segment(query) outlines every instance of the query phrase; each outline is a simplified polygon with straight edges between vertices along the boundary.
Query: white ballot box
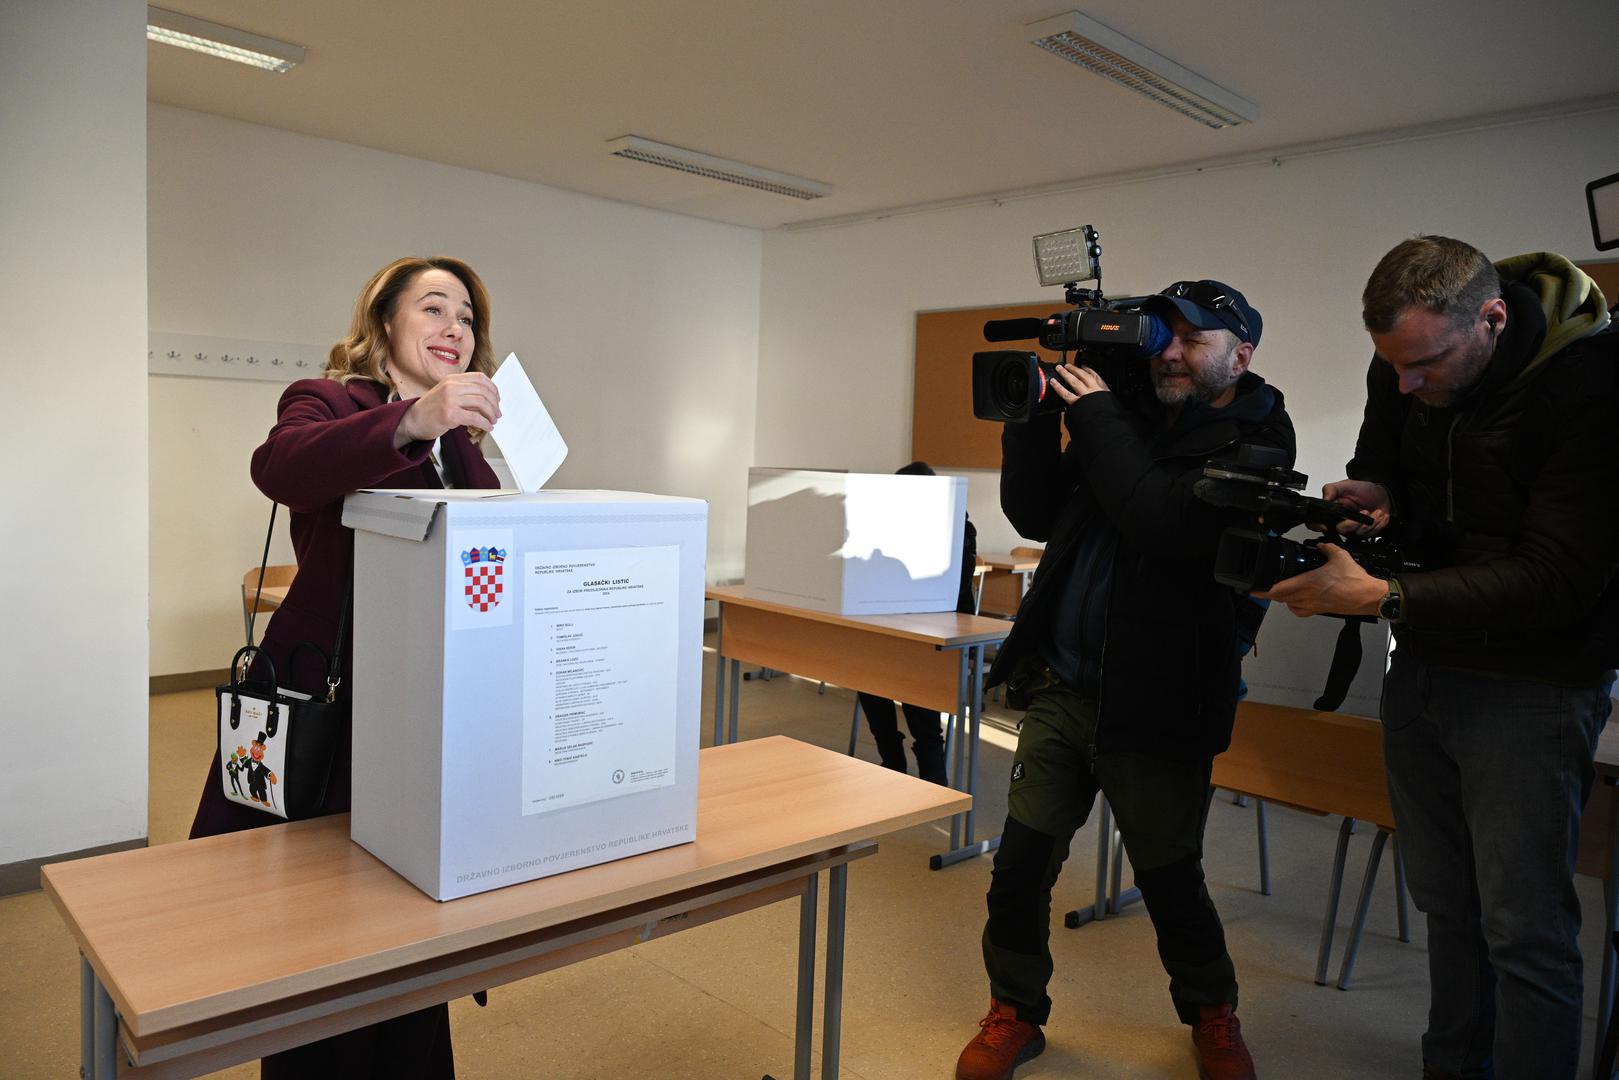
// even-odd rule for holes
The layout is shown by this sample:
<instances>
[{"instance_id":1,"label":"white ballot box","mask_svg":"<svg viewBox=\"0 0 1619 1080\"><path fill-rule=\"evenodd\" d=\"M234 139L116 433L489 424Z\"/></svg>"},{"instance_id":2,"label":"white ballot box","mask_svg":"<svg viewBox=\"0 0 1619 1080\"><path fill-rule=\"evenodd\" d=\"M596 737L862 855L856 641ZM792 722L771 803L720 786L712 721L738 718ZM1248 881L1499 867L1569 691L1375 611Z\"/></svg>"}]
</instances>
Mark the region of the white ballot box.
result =
<instances>
[{"instance_id":1,"label":"white ballot box","mask_svg":"<svg viewBox=\"0 0 1619 1080\"><path fill-rule=\"evenodd\" d=\"M606 491L543 491L533 495L462 491L357 492L346 500L342 522L355 530L352 838L431 896L444 900L695 840L707 506L700 500Z\"/></svg>"},{"instance_id":2,"label":"white ballot box","mask_svg":"<svg viewBox=\"0 0 1619 1080\"><path fill-rule=\"evenodd\" d=\"M754 468L750 469L744 579L751 595L816 610L848 615L891 614L956 610L961 581L961 558L967 499L967 479L958 477L852 473L790 469Z\"/></svg>"}]
</instances>

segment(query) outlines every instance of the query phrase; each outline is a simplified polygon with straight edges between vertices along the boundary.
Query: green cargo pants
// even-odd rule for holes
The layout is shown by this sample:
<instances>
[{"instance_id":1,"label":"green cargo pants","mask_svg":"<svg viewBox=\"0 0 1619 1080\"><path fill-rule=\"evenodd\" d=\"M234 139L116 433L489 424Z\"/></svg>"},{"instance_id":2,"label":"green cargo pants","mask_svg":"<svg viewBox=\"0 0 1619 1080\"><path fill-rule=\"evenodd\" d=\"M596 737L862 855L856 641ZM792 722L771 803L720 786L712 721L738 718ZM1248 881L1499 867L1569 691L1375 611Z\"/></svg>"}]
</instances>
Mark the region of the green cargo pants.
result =
<instances>
[{"instance_id":1,"label":"green cargo pants","mask_svg":"<svg viewBox=\"0 0 1619 1080\"><path fill-rule=\"evenodd\" d=\"M1064 686L1055 685L1036 691L1020 730L1009 793L1007 821L994 863L982 949L994 997L1017 1006L1020 1019L1044 1024L1051 1006L1045 990L1054 969L1049 946L1051 893L1075 832L1085 823L1099 790L1109 801L1157 935L1160 958L1170 978L1170 993L1182 1022L1196 1023L1200 1005L1237 1004L1237 983L1218 915L1204 885L1201 863L1203 834L1210 800L1211 758L1178 761L1132 752L1096 753L1097 703Z\"/></svg>"}]
</instances>

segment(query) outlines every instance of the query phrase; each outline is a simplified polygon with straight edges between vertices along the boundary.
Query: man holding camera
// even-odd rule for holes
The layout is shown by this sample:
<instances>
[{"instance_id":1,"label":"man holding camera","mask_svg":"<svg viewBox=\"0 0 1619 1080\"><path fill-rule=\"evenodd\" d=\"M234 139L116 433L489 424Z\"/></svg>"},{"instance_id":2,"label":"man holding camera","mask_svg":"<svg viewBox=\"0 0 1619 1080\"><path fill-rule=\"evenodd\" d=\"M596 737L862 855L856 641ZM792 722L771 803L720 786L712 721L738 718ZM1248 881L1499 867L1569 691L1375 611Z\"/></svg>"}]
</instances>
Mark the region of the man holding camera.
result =
<instances>
[{"instance_id":1,"label":"man holding camera","mask_svg":"<svg viewBox=\"0 0 1619 1080\"><path fill-rule=\"evenodd\" d=\"M1412 896L1428 920L1431 1009L1422 1045L1425 1078L1566 1078L1574 1076L1579 1053L1583 983L1577 941L1580 913L1572 879L1581 811L1592 782L1594 745L1610 710L1616 598L1608 587L1616 558L1614 493L1619 484L1619 426L1614 369L1619 357L1604 299L1590 279L1561 256L1537 253L1491 264L1481 251L1456 239L1421 235L1396 245L1376 266L1363 293L1363 320L1374 345L1363 424L1346 480L1326 487L1325 497L1370 516L1373 525L1340 525L1344 533L1382 536L1421 570L1374 578L1338 546L1324 546L1325 566L1275 585L1269 595L1300 614L1381 615L1392 623L1396 646L1384 683L1382 714L1388 785Z\"/></svg>"},{"instance_id":2,"label":"man holding camera","mask_svg":"<svg viewBox=\"0 0 1619 1080\"><path fill-rule=\"evenodd\" d=\"M1239 685L1241 651L1257 626L1251 602L1211 577L1223 513L1195 498L1192 488L1207 460L1235 457L1244 444L1280 448L1291 462L1295 438L1279 393L1247 369L1261 333L1261 317L1239 292L1215 280L1176 283L1143 306L1173 330L1173 340L1150 362L1151 390L1113 392L1091 367L1061 366L1053 382L1071 442L1061 450L1058 413L1003 429L1002 509L1022 536L1048 543L1012 631L1000 651L988 683L1008 682L1008 700L1028 699L1011 776L1007 817L995 859L982 945L992 996L990 1012L957 1063L958 1080L1003 1080L1043 1050L1053 961L1048 947L1051 892L1075 831L1083 825L1099 790L1109 799L1155 931L1177 1014L1190 1026L1204 1076L1228 1080L1255 1075L1236 1017L1237 984L1218 916L1204 885L1201 859L1212 757L1228 746Z\"/></svg>"}]
</instances>

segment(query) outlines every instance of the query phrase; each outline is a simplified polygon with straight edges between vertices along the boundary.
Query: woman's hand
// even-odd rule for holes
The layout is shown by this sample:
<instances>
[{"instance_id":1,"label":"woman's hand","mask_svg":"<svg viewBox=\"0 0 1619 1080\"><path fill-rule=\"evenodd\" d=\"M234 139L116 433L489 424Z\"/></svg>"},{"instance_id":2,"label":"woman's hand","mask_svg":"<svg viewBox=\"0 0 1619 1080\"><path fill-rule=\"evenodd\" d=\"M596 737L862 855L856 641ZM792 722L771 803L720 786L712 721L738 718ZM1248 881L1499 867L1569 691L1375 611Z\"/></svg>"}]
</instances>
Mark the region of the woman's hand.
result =
<instances>
[{"instance_id":1,"label":"woman's hand","mask_svg":"<svg viewBox=\"0 0 1619 1080\"><path fill-rule=\"evenodd\" d=\"M413 441L432 441L455 427L474 427L484 430L491 430L501 416L498 390L487 376L473 371L446 376L424 394L416 398L401 420L394 437L395 448L401 448Z\"/></svg>"}]
</instances>

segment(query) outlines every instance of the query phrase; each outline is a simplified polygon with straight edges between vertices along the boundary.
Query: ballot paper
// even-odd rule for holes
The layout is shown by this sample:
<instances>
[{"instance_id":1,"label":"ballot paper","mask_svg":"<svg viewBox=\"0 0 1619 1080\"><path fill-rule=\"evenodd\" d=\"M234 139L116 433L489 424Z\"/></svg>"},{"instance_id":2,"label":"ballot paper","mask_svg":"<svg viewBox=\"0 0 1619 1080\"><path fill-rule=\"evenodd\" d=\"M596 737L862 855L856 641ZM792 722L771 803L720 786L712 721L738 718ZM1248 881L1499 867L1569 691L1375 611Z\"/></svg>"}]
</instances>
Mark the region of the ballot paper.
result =
<instances>
[{"instance_id":1,"label":"ballot paper","mask_svg":"<svg viewBox=\"0 0 1619 1080\"><path fill-rule=\"evenodd\" d=\"M567 456L567 446L514 352L507 357L492 379L500 395L501 416L491 434L498 444L518 490L529 493L538 492L555 473Z\"/></svg>"}]
</instances>

